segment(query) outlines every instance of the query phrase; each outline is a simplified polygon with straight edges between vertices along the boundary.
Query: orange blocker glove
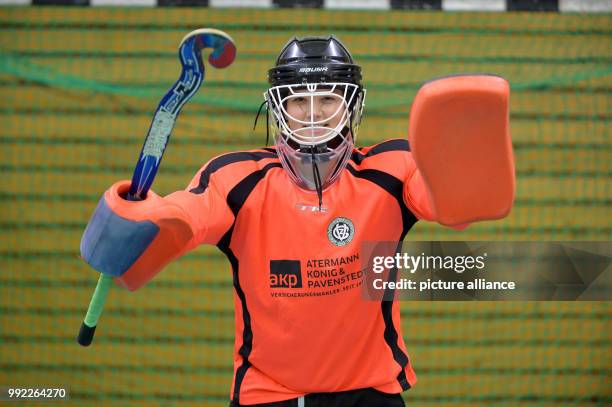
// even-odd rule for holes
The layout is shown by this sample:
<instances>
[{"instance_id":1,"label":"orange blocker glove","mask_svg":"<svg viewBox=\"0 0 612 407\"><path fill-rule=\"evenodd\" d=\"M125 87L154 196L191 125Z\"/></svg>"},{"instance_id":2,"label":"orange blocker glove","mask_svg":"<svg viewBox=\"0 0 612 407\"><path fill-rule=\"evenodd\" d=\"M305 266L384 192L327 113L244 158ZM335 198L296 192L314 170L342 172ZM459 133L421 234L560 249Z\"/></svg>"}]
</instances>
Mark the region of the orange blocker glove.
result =
<instances>
[{"instance_id":1,"label":"orange blocker glove","mask_svg":"<svg viewBox=\"0 0 612 407\"><path fill-rule=\"evenodd\" d=\"M489 75L460 75L433 80L423 85L417 93L410 112L409 141L413 157L427 192L432 219L446 226L461 226L471 222L503 218L510 212L515 194L515 168L509 129L509 83L501 77Z\"/></svg>"},{"instance_id":2,"label":"orange blocker glove","mask_svg":"<svg viewBox=\"0 0 612 407\"><path fill-rule=\"evenodd\" d=\"M163 267L186 251L194 235L188 216L180 206L162 198L150 190L144 201L130 201L123 199L130 187L130 181L120 181L111 186L102 197L83 235L80 248L83 259L95 269L100 272L114 277L116 282L131 290L136 290L152 279Z\"/></svg>"}]
</instances>

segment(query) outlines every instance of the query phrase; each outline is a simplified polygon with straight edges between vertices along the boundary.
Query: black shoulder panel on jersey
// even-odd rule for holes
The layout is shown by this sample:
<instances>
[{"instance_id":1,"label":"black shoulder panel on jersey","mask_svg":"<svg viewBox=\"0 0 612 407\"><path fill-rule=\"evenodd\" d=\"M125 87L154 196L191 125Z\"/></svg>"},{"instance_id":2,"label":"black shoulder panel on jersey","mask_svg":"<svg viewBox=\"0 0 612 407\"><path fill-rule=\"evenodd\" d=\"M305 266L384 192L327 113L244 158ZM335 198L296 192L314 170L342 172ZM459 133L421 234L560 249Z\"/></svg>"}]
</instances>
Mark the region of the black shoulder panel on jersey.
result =
<instances>
[{"instance_id":1,"label":"black shoulder panel on jersey","mask_svg":"<svg viewBox=\"0 0 612 407\"><path fill-rule=\"evenodd\" d=\"M357 170L350 165L346 167L353 176L370 181L384 189L396 199L401 211L403 226L396 252L399 253L401 249L403 240L410 229L417 221L416 216L408 209L403 200L403 185L402 181L391 175L382 171L373 169ZM381 312L385 323L384 338L401 370L396 379L403 390L408 390L410 386L405 373L405 369L409 362L408 356L402 350L399 346L398 341L399 335L393 323L392 314L392 310L394 290L387 289L383 296L384 300L381 303ZM397 273L397 268L393 268L389 274L388 281L396 281Z\"/></svg>"},{"instance_id":2,"label":"black shoulder panel on jersey","mask_svg":"<svg viewBox=\"0 0 612 407\"><path fill-rule=\"evenodd\" d=\"M404 185L402 181L392 175L380 170L372 169L357 170L352 165L347 165L348 171L357 178L362 178L374 183L385 190L396 199L401 211L403 224L403 227L401 235L398 240L402 241L410 229L418 219L405 204L403 198L403 191Z\"/></svg>"},{"instance_id":3,"label":"black shoulder panel on jersey","mask_svg":"<svg viewBox=\"0 0 612 407\"><path fill-rule=\"evenodd\" d=\"M359 151L354 151L351 156L351 160L355 162L359 166L363 160L368 157L382 153L390 151L410 151L410 147L408 141L404 139L393 139L381 143L375 146L371 149L365 154L364 154Z\"/></svg>"},{"instance_id":4,"label":"black shoulder panel on jersey","mask_svg":"<svg viewBox=\"0 0 612 407\"><path fill-rule=\"evenodd\" d=\"M276 155L278 155L276 148L277 147L267 147L263 148L263 150L267 150L266 151L274 153Z\"/></svg>"},{"instance_id":5,"label":"black shoulder panel on jersey","mask_svg":"<svg viewBox=\"0 0 612 407\"><path fill-rule=\"evenodd\" d=\"M189 192L196 194L202 194L208 186L210 177L216 171L223 167L237 162L250 161L259 161L266 158L277 158L277 153L268 151L266 152L236 152L223 155L212 160L206 168L202 172L200 176L199 185L196 187L191 189Z\"/></svg>"},{"instance_id":6,"label":"black shoulder panel on jersey","mask_svg":"<svg viewBox=\"0 0 612 407\"><path fill-rule=\"evenodd\" d=\"M275 168L282 168L281 163L269 163L261 169L250 174L241 181L228 193L227 202L235 217L236 216L244 204L246 200L259 181L261 181L269 170Z\"/></svg>"}]
</instances>

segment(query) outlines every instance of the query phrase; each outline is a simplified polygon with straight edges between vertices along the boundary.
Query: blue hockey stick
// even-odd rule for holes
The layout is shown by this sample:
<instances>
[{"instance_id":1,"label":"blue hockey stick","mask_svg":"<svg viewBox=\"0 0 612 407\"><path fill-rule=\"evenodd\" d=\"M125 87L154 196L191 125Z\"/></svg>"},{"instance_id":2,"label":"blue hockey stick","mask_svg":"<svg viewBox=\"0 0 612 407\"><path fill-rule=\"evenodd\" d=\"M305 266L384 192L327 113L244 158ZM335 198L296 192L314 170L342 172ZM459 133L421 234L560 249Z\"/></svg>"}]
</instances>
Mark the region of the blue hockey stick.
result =
<instances>
[{"instance_id":1,"label":"blue hockey stick","mask_svg":"<svg viewBox=\"0 0 612 407\"><path fill-rule=\"evenodd\" d=\"M128 200L138 201L144 199L153 182L176 120L182 108L198 90L204 81L205 68L201 54L202 49L211 47L212 51L208 58L209 63L216 68L223 68L229 66L234 60L236 53L235 44L231 37L222 31L209 28L193 30L183 38L179 46L179 56L182 66L181 74L178 80L160 101L145 140L133 175L130 189L127 196ZM102 312L107 295L112 282L112 276L101 274L76 341L83 346L88 346L92 342L98 320Z\"/></svg>"}]
</instances>

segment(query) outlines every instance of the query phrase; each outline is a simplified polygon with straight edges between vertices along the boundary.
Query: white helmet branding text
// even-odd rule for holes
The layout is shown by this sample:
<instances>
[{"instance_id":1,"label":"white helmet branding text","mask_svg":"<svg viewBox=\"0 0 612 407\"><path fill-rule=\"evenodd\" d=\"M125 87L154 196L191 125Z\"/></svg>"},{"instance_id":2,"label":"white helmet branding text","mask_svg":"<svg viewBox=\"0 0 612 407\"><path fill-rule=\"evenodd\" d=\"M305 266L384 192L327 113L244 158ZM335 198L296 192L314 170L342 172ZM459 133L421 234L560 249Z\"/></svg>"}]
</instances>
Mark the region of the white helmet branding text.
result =
<instances>
[{"instance_id":1,"label":"white helmet branding text","mask_svg":"<svg viewBox=\"0 0 612 407\"><path fill-rule=\"evenodd\" d=\"M321 72L326 72L328 71L328 67L302 67L304 68L300 68L299 71L301 73L309 73L314 72L312 73Z\"/></svg>"}]
</instances>

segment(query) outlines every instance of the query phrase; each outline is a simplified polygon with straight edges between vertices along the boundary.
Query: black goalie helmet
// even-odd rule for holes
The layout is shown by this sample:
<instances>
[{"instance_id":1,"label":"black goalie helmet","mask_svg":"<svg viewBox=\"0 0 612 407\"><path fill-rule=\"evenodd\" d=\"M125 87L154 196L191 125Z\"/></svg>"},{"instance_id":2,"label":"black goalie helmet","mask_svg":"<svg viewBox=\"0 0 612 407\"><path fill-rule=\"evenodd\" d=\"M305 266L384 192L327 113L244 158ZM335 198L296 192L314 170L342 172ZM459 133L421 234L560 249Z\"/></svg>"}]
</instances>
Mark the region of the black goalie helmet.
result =
<instances>
[{"instance_id":1,"label":"black goalie helmet","mask_svg":"<svg viewBox=\"0 0 612 407\"><path fill-rule=\"evenodd\" d=\"M362 115L365 93L361 83L361 67L355 64L347 48L334 36L294 38L287 43L279 54L275 66L267 72L270 87L264 95L268 105L268 115L269 131L273 136L282 165L296 184L305 189L318 191L321 202L322 190L333 183L345 167L353 149Z\"/></svg>"}]
</instances>

